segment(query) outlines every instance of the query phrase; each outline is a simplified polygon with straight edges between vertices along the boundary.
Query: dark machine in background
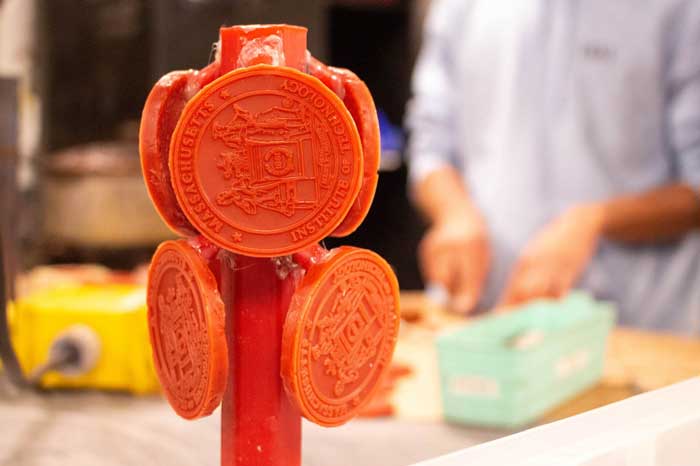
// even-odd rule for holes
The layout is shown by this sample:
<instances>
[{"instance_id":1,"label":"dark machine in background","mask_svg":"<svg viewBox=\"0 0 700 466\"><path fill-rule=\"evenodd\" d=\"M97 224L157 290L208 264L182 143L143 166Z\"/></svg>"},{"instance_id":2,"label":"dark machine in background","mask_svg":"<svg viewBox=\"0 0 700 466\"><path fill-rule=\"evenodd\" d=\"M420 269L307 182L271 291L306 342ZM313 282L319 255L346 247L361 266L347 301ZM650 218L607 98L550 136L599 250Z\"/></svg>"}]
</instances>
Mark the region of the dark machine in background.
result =
<instances>
[{"instance_id":1,"label":"dark machine in background","mask_svg":"<svg viewBox=\"0 0 700 466\"><path fill-rule=\"evenodd\" d=\"M17 212L16 205L17 196L15 187L16 183L15 175L16 171L18 122L17 93L18 82L14 79L0 78L0 106L3 110L0 114L0 210L1 214L0 219L0 360L5 368L9 379L17 385L22 385L24 381L16 355L10 342L10 334L8 318L8 302L14 298L14 291L17 259L16 255L15 226Z\"/></svg>"},{"instance_id":2,"label":"dark machine in background","mask_svg":"<svg viewBox=\"0 0 700 466\"><path fill-rule=\"evenodd\" d=\"M372 91L377 104L394 124L400 124L408 95L414 47L411 33L413 2L394 0L348 0L335 2L322 0L40 0L40 34L45 121L44 152L50 154L74 146L97 141L128 141L134 139L141 108L152 83L167 71L201 63L202 51L212 47L211 31L224 24L285 22L309 27L309 48L327 63L352 69L365 80ZM374 206L368 218L357 232L348 238L328 240L328 246L348 243L374 249L393 264L404 289L421 287L414 254L422 231L418 216L411 210L406 197L405 170L403 166L396 170L382 173ZM97 257L108 265L126 267L144 259L144 250L132 255L101 255ZM48 258L57 261L76 259L63 252Z\"/></svg>"},{"instance_id":3,"label":"dark machine in background","mask_svg":"<svg viewBox=\"0 0 700 466\"><path fill-rule=\"evenodd\" d=\"M404 109L410 93L410 77L414 58L410 31L412 2L374 2L386 5L382 7L369 5L365 0L363 7L340 3L329 9L329 40L330 56L329 63L354 70L367 84L373 94L377 107L385 112L393 123L400 125L403 120ZM373 207L364 223L354 234L347 238L327 240L330 246L350 243L359 247L372 248L385 257L396 270L401 287L405 289L414 289L422 287L416 263L416 252L421 233L419 216L412 209L407 200L406 173L405 165L401 165L398 169L381 173Z\"/></svg>"}]
</instances>

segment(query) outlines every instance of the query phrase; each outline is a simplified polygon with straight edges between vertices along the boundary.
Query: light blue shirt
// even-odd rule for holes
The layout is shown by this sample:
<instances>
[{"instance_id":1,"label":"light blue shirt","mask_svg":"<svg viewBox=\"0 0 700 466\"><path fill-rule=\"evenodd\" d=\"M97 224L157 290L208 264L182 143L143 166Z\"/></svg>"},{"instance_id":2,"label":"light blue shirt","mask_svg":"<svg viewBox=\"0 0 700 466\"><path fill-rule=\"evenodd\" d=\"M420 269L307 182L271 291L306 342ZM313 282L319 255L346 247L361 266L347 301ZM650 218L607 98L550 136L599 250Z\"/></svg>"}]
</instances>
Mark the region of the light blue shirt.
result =
<instances>
[{"instance_id":1,"label":"light blue shirt","mask_svg":"<svg viewBox=\"0 0 700 466\"><path fill-rule=\"evenodd\" d=\"M414 97L408 108L410 178L414 183L445 164L459 168L472 197L487 218L494 260L481 307L491 306L501 292L511 268L527 240L570 205L649 190L678 180L700 188L700 0L436 0L427 20L424 41L414 75ZM603 242L580 284L600 298L617 302L621 324L700 335L700 234L692 234L673 244L637 247Z\"/></svg>"}]
</instances>

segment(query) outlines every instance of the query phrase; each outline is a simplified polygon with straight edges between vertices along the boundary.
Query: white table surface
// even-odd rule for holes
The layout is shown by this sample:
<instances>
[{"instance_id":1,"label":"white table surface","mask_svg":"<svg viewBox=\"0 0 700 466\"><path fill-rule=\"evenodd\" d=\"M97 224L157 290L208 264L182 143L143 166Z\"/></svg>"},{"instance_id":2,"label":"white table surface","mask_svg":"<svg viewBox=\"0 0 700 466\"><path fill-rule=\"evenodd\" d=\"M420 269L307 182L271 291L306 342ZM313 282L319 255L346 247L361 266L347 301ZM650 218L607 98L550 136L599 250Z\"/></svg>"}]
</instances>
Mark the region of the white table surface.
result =
<instances>
[{"instance_id":1,"label":"white table surface","mask_svg":"<svg viewBox=\"0 0 700 466\"><path fill-rule=\"evenodd\" d=\"M185 421L176 416L161 398L136 398L125 395L89 392L36 394L32 393L11 393L0 389L0 466L217 466L219 459L219 413L198 421ZM505 433L462 428L433 422L413 422L380 419L376 420L355 420L342 427L327 429L305 422L303 456L304 466L393 466L406 465L500 437Z\"/></svg>"}]
</instances>

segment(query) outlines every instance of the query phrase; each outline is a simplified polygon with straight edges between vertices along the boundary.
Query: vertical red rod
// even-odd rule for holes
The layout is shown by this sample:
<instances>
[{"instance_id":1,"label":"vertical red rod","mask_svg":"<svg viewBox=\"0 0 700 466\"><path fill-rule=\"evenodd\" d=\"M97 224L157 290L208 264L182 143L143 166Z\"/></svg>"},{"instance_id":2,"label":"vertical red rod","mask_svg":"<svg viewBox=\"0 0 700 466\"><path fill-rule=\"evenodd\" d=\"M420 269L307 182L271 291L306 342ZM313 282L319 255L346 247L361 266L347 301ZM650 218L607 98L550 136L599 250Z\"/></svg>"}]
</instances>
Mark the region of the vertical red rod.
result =
<instances>
[{"instance_id":1,"label":"vertical red rod","mask_svg":"<svg viewBox=\"0 0 700 466\"><path fill-rule=\"evenodd\" d=\"M280 372L281 346L284 321L295 286L292 273L279 275L274 259L250 257L223 253L221 268L220 287L225 304L229 363L229 376L222 404L222 429L221 466L299 466L301 462L301 416L297 408L293 406L284 389ZM258 63L276 63L304 70L306 62L306 29L283 25L262 26L221 28L221 73L226 73L241 66L249 66ZM282 48L274 58L259 41L273 35L277 36Z\"/></svg>"},{"instance_id":2,"label":"vertical red rod","mask_svg":"<svg viewBox=\"0 0 700 466\"><path fill-rule=\"evenodd\" d=\"M294 288L292 273L281 279L272 259L246 257L227 254L221 261L221 289L226 308L228 353L230 370L226 392L223 399L221 459L222 466L297 466L301 464L301 416L284 391L280 374L280 361L283 324Z\"/></svg>"}]
</instances>

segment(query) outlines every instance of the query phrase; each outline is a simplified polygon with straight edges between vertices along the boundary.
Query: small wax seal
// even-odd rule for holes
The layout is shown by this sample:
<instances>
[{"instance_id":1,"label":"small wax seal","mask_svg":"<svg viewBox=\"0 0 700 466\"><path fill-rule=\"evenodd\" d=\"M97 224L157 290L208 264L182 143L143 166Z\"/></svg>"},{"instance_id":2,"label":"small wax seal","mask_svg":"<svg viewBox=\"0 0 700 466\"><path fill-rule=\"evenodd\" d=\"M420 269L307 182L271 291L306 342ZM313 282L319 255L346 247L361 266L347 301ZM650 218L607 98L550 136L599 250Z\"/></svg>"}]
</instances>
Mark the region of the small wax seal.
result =
<instances>
[{"instance_id":1,"label":"small wax seal","mask_svg":"<svg viewBox=\"0 0 700 466\"><path fill-rule=\"evenodd\" d=\"M228 72L205 87L187 103L173 135L169 159L174 191L184 213L197 230L218 246L247 256L270 257L294 253L330 235L346 217L360 190L363 174L362 148L355 123L342 101L316 78L288 67L257 65Z\"/></svg>"},{"instance_id":2,"label":"small wax seal","mask_svg":"<svg viewBox=\"0 0 700 466\"><path fill-rule=\"evenodd\" d=\"M184 215L173 192L168 165L169 149L172 135L180 115L186 103L196 91L216 77L217 63L213 64L200 71L190 70L170 72L159 79L152 89L146 101L142 115L139 138L139 148L144 179L153 203L164 222L175 232L181 235L188 236L196 234L196 230Z\"/></svg>"},{"instance_id":3,"label":"small wax seal","mask_svg":"<svg viewBox=\"0 0 700 466\"><path fill-rule=\"evenodd\" d=\"M205 259L185 240L163 242L154 254L149 270L147 296L149 331L156 371L167 399L177 414L187 419L195 419L210 414L220 403L225 387L228 363L225 330L224 306L218 291L215 277L208 267Z\"/></svg>"},{"instance_id":4,"label":"small wax seal","mask_svg":"<svg viewBox=\"0 0 700 466\"><path fill-rule=\"evenodd\" d=\"M356 230L364 220L370 210L377 186L381 151L379 125L377 113L371 93L365 83L349 70L341 68L329 67L310 56L309 63L309 71L311 75L319 79L340 97L353 118L359 134L363 152L363 178L360 192L343 222L333 231L332 236L339 237L347 236Z\"/></svg>"},{"instance_id":5,"label":"small wax seal","mask_svg":"<svg viewBox=\"0 0 700 466\"><path fill-rule=\"evenodd\" d=\"M371 251L350 247L341 247L332 251L317 263L309 267L292 299L284 327L282 346L282 375L287 392L308 420L324 426L338 426L353 418L371 399L388 369L396 343L400 319L398 282L390 266L379 256Z\"/></svg>"}]
</instances>

